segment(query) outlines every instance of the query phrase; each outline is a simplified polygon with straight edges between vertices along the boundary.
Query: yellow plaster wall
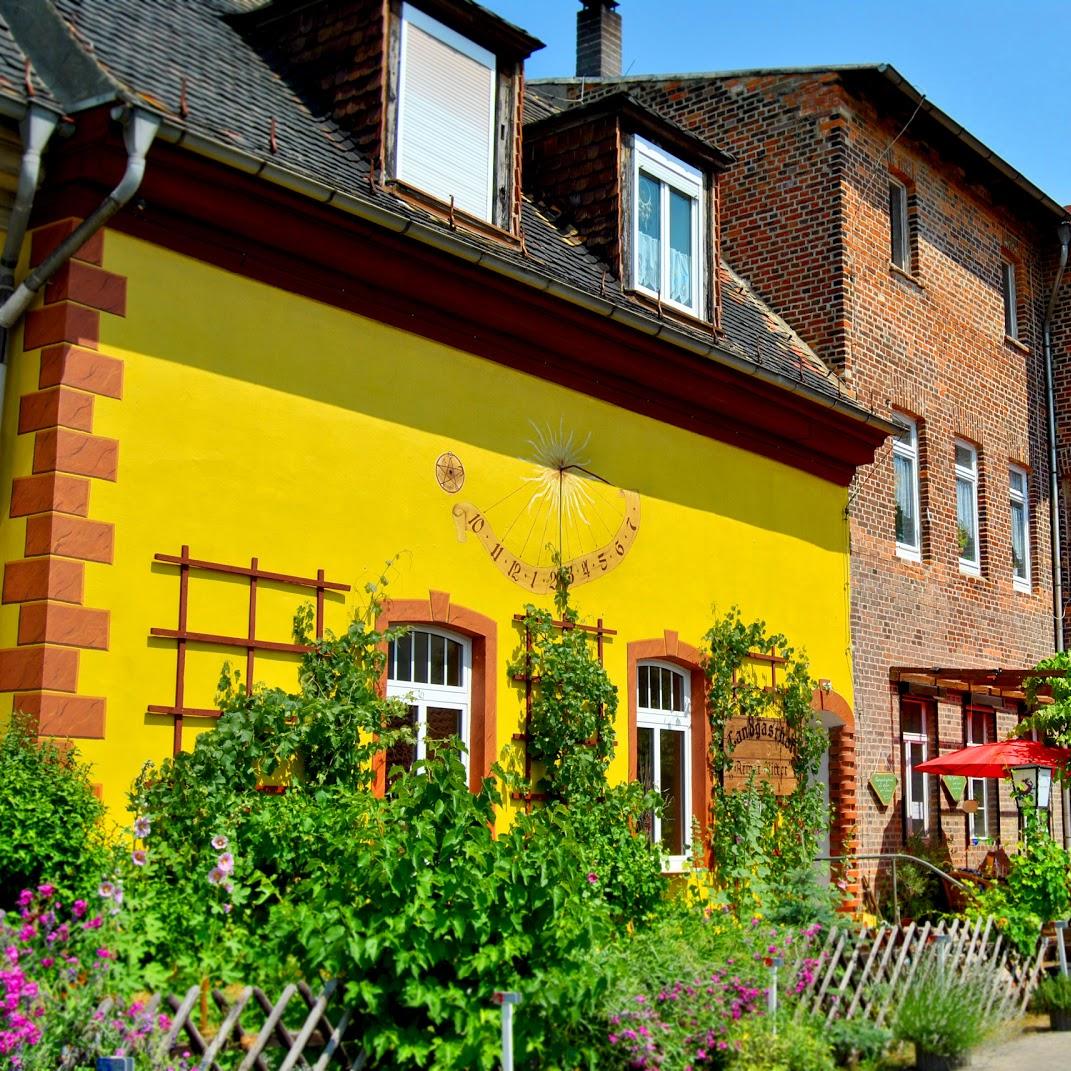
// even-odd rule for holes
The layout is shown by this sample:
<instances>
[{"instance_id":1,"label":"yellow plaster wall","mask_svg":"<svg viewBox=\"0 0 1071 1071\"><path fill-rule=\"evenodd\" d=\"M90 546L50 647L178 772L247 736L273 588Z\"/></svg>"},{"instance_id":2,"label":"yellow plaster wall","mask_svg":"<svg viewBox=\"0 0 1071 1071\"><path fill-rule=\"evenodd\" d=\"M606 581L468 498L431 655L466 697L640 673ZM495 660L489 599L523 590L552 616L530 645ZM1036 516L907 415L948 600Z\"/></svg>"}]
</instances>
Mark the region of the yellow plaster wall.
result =
<instances>
[{"instance_id":1,"label":"yellow plaster wall","mask_svg":"<svg viewBox=\"0 0 1071 1071\"><path fill-rule=\"evenodd\" d=\"M104 267L128 277L128 316L102 316L102 350L125 360L124 399L97 398L94 431L120 440L118 482L93 481L90 516L116 524L115 565L87 564L85 605L111 609L111 650L81 652L80 693L108 697L106 740L81 743L104 785L106 803L117 809L142 762L170 754L171 721L146 715L146 705L173 701L175 644L149 640L150 626L176 626L178 570L154 565L152 555L188 544L195 557L242 564L255 554L264 569L311 576L322 566L330 579L352 584L357 594L394 556L389 593L395 597L426 599L429 589L449 591L453 602L490 616L499 624L498 735L500 749L518 727L521 704L507 683L506 662L518 639L511 621L529 597L495 568L478 541L459 542L450 509L460 499L487 508L530 477L532 425L576 431L593 471L641 494L641 524L636 544L617 571L574 590L574 602L587 621L600 616L619 633L607 646L606 664L621 692L617 777L626 775L626 642L673 631L697 646L715 608L739 604L746 618L760 616L809 652L815 677L826 677L850 700L845 489L765 459L622 410L411 334L261 285L109 231ZM247 582L193 581L189 628L244 633ZM219 651L190 651L187 703L208 706L223 658ZM262 588L260 636L288 641L295 598ZM460 456L468 476L461 494L449 497L434 480L435 460L447 449ZM261 679L293 683L293 660L258 657ZM21 557L24 522L5 519L0 544L7 558ZM18 442L13 457L5 442L2 477L28 470L28 442ZM342 627L357 595L328 603L328 624ZM15 614L6 606L0 616L0 643L13 645ZM16 367L12 395L33 387L27 369ZM16 402L9 395L7 428Z\"/></svg>"}]
</instances>

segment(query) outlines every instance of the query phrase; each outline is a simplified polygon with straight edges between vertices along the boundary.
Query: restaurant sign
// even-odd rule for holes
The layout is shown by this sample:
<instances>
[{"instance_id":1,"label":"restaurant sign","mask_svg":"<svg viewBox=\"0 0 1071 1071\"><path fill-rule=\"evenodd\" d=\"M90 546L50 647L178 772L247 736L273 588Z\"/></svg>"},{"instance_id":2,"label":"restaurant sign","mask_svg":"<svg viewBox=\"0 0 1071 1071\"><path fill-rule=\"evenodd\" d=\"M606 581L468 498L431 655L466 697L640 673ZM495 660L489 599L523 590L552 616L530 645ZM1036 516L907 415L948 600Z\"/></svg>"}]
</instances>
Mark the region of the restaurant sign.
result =
<instances>
[{"instance_id":1,"label":"restaurant sign","mask_svg":"<svg viewBox=\"0 0 1071 1071\"><path fill-rule=\"evenodd\" d=\"M731 718L725 723L724 749L730 763L724 773L723 785L726 791L738 791L745 788L753 771L756 783L770 783L778 796L789 795L797 784L793 764L797 754L797 742L795 733L784 719L752 717L748 718Z\"/></svg>"}]
</instances>

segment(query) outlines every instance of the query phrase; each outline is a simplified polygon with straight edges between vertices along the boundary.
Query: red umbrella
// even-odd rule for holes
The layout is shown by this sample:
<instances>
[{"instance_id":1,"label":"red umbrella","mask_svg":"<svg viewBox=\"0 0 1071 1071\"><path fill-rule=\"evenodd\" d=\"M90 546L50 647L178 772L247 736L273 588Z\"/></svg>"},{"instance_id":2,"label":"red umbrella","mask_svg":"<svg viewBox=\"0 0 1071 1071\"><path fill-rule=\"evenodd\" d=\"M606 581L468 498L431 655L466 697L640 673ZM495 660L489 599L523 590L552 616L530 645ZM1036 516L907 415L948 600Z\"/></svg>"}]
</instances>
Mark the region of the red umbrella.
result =
<instances>
[{"instance_id":1,"label":"red umbrella","mask_svg":"<svg viewBox=\"0 0 1071 1071\"><path fill-rule=\"evenodd\" d=\"M1071 763L1071 749L1051 747L1029 739L1011 739L993 743L971 746L947 753L917 765L915 769L922 772L938 775L963 775L980 778L999 778L1006 775L1010 767L1032 765L1056 768L1068 767Z\"/></svg>"}]
</instances>

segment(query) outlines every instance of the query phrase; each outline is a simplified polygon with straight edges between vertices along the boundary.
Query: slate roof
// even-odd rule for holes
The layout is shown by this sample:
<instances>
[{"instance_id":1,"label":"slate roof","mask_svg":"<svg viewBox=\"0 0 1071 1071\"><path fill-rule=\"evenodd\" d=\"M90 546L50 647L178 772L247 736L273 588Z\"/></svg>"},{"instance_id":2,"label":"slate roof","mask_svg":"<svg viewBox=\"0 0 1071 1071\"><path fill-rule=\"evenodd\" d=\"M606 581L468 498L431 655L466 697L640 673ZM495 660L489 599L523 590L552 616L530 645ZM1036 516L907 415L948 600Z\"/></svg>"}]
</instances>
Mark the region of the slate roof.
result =
<instances>
[{"instance_id":1,"label":"slate roof","mask_svg":"<svg viewBox=\"0 0 1071 1071\"><path fill-rule=\"evenodd\" d=\"M28 96L26 88L26 66L28 61L26 55L15 41L6 22L0 17L0 95L20 105L25 103ZM47 106L58 109L59 105L46 84L31 68L30 79L34 98Z\"/></svg>"},{"instance_id":2,"label":"slate roof","mask_svg":"<svg viewBox=\"0 0 1071 1071\"><path fill-rule=\"evenodd\" d=\"M369 183L369 163L354 147L347 133L325 114L317 113L247 42L228 18L262 6L255 0L51 0L84 47L132 99L140 99L196 134L245 152L448 234L451 241L474 247L489 256L566 283L658 324L658 317L624 293L619 280L570 233L558 226L549 212L526 199L521 213L525 247L515 250L473 234L450 229L446 223ZM839 402L862 417L869 415L809 348L763 304L747 284L722 263L723 334L716 338L706 329L673 323L673 329L680 335L718 348ZM0 38L0 73L7 74L15 58L6 59ZM274 120L278 150L273 154L268 144ZM188 108L185 118L179 116L183 94Z\"/></svg>"}]
</instances>

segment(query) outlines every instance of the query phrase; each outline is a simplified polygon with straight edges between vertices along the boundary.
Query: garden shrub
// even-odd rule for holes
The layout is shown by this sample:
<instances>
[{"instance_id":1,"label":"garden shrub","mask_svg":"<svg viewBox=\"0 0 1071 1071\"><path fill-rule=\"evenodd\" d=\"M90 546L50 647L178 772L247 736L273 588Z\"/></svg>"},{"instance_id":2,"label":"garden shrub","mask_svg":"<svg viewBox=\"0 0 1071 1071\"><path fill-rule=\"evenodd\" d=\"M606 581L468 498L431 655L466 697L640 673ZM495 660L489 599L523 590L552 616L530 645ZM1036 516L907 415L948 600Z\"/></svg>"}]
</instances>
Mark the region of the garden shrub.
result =
<instances>
[{"instance_id":1,"label":"garden shrub","mask_svg":"<svg viewBox=\"0 0 1071 1071\"><path fill-rule=\"evenodd\" d=\"M806 1018L798 1022L787 1015L778 1018L776 1034L771 1022L766 1017L744 1021L733 1033L729 1043L735 1050L728 1065L735 1071L834 1071L835 1066L831 1047L820 1024Z\"/></svg>"},{"instance_id":2,"label":"garden shrub","mask_svg":"<svg viewBox=\"0 0 1071 1071\"><path fill-rule=\"evenodd\" d=\"M1071 1012L1071 977L1058 974L1046 976L1039 984L1032 995L1031 1005L1034 1010L1040 1012Z\"/></svg>"},{"instance_id":3,"label":"garden shrub","mask_svg":"<svg viewBox=\"0 0 1071 1071\"><path fill-rule=\"evenodd\" d=\"M921 920L932 916L945 908L945 898L939 877L928 868L900 860L897 864L897 891L901 917ZM943 870L951 869L951 857L946 837L942 833L930 831L911 834L905 843L904 853L924 860ZM886 866L880 874L881 889L886 905L886 915L893 918L891 867Z\"/></svg>"},{"instance_id":4,"label":"garden shrub","mask_svg":"<svg viewBox=\"0 0 1071 1071\"><path fill-rule=\"evenodd\" d=\"M855 1066L876 1063L887 1051L892 1040L892 1032L868 1019L861 1017L846 1019L835 1019L827 1023L822 1018L820 1027L832 1049L834 1058L838 1066Z\"/></svg>"},{"instance_id":5,"label":"garden shrub","mask_svg":"<svg viewBox=\"0 0 1071 1071\"><path fill-rule=\"evenodd\" d=\"M962 1056L982 1042L997 1024L986 1011L990 995L985 982L969 976L960 976L943 971L935 955L917 974L896 1008L892 1025L894 1037L898 1040L913 1043L917 1049L950 1059Z\"/></svg>"},{"instance_id":6,"label":"garden shrub","mask_svg":"<svg viewBox=\"0 0 1071 1071\"><path fill-rule=\"evenodd\" d=\"M96 887L105 864L103 824L104 808L93 792L88 766L79 761L76 751L61 751L51 740L37 741L27 718L16 714L0 739L0 908L12 905L21 890L49 882L67 899Z\"/></svg>"}]
</instances>

